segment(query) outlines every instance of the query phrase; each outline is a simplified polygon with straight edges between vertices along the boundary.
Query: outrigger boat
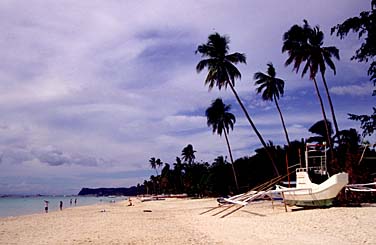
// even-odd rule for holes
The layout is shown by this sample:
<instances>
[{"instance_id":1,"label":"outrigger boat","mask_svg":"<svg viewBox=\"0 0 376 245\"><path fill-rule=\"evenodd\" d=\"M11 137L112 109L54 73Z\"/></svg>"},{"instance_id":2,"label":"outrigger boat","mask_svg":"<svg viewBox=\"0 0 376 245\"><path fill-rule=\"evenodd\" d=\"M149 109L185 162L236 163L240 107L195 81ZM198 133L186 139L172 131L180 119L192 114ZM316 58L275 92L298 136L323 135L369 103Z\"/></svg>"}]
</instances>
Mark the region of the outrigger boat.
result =
<instances>
[{"instance_id":1,"label":"outrigger boat","mask_svg":"<svg viewBox=\"0 0 376 245\"><path fill-rule=\"evenodd\" d=\"M339 193L348 183L348 174L343 172L342 173L338 173L330 177L327 171L327 150L325 142L322 144L306 144L305 159L305 167L301 167L296 170L296 188L288 188L277 185L276 191L280 191L282 193L284 201L287 205L291 205L306 207L325 207L333 205L333 201ZM314 183L315 180L318 183Z\"/></svg>"},{"instance_id":2,"label":"outrigger boat","mask_svg":"<svg viewBox=\"0 0 376 245\"><path fill-rule=\"evenodd\" d=\"M327 207L333 205L333 201L338 195L343 188L347 186L348 182L348 174L343 172L334 175L330 177L327 171L326 158L327 149L325 142L322 144L307 144L305 154L305 168L300 162L300 167L296 169L296 187L292 188L284 187L276 184L284 180L289 174L285 176L279 176L254 188L248 192L227 198L220 198L217 200L219 205L200 213L200 215L208 213L221 208L223 209L211 215L214 216L222 214L221 218L224 218L251 203L257 200L264 199L267 197L273 201L277 194L281 196L285 205L285 209L287 213L286 205L306 207Z\"/></svg>"},{"instance_id":3,"label":"outrigger boat","mask_svg":"<svg viewBox=\"0 0 376 245\"><path fill-rule=\"evenodd\" d=\"M339 193L348 183L348 173L338 173L330 177L327 171L327 150L325 142L322 144L306 144L305 159L305 168L300 163L300 168L296 169L296 187L293 188L289 188L278 185L277 184L275 189L271 191L270 184L266 186L266 188L255 191L254 190L232 197L223 199L225 202L244 206L255 200L266 197L267 196L271 198L278 194L282 196L284 203L291 206L312 207L327 207L333 205L333 201ZM283 176L274 180L269 183L276 183L282 180Z\"/></svg>"}]
</instances>

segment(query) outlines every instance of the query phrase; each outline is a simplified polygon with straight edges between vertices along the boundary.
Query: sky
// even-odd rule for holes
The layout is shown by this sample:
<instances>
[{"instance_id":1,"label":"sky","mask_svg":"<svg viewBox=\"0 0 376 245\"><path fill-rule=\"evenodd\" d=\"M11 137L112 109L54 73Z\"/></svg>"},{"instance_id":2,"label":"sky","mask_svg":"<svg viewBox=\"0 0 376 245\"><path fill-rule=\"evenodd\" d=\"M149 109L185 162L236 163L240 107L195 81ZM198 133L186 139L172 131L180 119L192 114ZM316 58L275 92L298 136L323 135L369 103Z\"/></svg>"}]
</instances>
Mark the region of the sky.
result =
<instances>
[{"instance_id":1,"label":"sky","mask_svg":"<svg viewBox=\"0 0 376 245\"><path fill-rule=\"evenodd\" d=\"M359 123L349 120L347 113L370 114L376 98L371 96L372 84L367 76L368 65L349 60L361 43L353 33L343 40L330 35L330 28L348 18L370 9L370 1L366 0L252 0L216 1L212 0L186 1L151 0L127 1L110 0L104 1L88 1L2 0L0 4L0 148L0 194L77 194L82 187L127 187L141 183L155 173L149 164L149 158L155 157L172 164L185 146L191 143L196 151L196 160L211 162L219 155L228 155L224 139L213 133L206 123L205 111L216 98L221 97L226 105L230 103L237 120L229 139L236 158L254 155L254 150L262 146L243 115L230 90L209 90L204 84L206 70L197 75L195 68L201 57L195 53L197 46L207 41L208 35L217 32L230 38L230 52L246 53L247 63L237 66L243 77L234 84L257 127L266 140L281 145L286 144L278 114L273 102L264 102L255 92L253 76L255 72L267 72L267 63L272 62L276 68L277 76L285 81L285 94L279 101L291 140L310 137L309 127L322 118L312 81L293 72L291 67L283 66L288 54L281 52L283 34L294 24L301 25L306 18L312 26L319 25L325 34L324 46L336 46L340 51L340 61L335 60L337 75L328 69L326 75L340 129L359 128ZM375 142L375 135L365 139Z\"/></svg>"}]
</instances>

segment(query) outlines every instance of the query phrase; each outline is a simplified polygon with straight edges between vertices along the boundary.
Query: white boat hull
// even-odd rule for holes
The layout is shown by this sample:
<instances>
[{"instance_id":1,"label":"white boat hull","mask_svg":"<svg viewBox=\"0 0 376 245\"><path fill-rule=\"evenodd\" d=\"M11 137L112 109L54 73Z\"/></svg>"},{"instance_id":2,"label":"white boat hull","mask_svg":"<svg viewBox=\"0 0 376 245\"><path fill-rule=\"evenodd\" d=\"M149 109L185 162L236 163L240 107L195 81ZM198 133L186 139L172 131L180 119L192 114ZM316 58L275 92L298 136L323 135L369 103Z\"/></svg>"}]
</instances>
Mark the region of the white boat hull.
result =
<instances>
[{"instance_id":1,"label":"white boat hull","mask_svg":"<svg viewBox=\"0 0 376 245\"><path fill-rule=\"evenodd\" d=\"M289 205L301 206L308 207L324 207L333 205L333 200L337 197L338 193L348 184L348 173L339 173L332 176L323 183L319 184L312 183L309 177L307 172L302 171L297 173L297 184L296 188L286 188L279 186L278 188L281 192L284 198L285 203Z\"/></svg>"}]
</instances>

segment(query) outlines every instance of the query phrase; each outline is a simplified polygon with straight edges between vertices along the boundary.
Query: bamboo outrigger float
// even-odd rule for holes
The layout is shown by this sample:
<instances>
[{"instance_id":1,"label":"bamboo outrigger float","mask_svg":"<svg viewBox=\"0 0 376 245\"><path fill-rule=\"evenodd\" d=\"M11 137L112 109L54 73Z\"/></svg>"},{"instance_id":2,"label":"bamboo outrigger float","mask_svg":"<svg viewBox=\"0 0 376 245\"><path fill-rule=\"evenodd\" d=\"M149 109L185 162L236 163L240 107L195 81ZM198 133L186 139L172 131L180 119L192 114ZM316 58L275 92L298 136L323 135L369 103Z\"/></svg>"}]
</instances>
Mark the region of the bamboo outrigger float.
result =
<instances>
[{"instance_id":1,"label":"bamboo outrigger float","mask_svg":"<svg viewBox=\"0 0 376 245\"><path fill-rule=\"evenodd\" d=\"M364 183L350 184L346 185L346 192L376 192L376 182L372 182L370 183ZM366 158L365 153L367 149L372 147L375 148L376 146L376 144L365 144L363 145L364 149L362 151L361 156L358 163L359 166L362 162L362 161L367 159L370 160L376 160L376 158L374 157L367 157Z\"/></svg>"}]
</instances>

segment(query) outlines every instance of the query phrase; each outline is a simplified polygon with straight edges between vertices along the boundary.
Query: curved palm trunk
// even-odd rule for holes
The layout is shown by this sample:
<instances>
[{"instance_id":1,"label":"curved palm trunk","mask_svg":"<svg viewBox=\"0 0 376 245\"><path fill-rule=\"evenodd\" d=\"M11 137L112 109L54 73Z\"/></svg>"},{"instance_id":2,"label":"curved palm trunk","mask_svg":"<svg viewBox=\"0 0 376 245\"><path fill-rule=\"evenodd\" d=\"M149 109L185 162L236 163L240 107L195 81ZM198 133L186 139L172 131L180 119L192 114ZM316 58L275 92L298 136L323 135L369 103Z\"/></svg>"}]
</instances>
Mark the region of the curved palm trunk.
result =
<instances>
[{"instance_id":1,"label":"curved palm trunk","mask_svg":"<svg viewBox=\"0 0 376 245\"><path fill-rule=\"evenodd\" d=\"M332 149L332 146L330 137L330 133L327 122L328 122L326 115L324 106L323 101L318 88L317 82L315 78L311 79L313 80L317 96L318 96L322 112L325 123L325 127L327 134L327 139L329 148Z\"/></svg>"},{"instance_id":2,"label":"curved palm trunk","mask_svg":"<svg viewBox=\"0 0 376 245\"><path fill-rule=\"evenodd\" d=\"M285 124L284 119L282 115L282 113L279 106L278 101L275 95L274 94L274 99L277 109L279 113L282 124L284 131L287 142L289 147L290 147L290 141L289 139L287 130Z\"/></svg>"},{"instance_id":3,"label":"curved palm trunk","mask_svg":"<svg viewBox=\"0 0 376 245\"><path fill-rule=\"evenodd\" d=\"M324 74L322 73L321 72L323 82L326 92L329 104L331 111L333 122L335 128L336 136L339 136L339 130L335 114L334 109L331 98L329 91Z\"/></svg>"},{"instance_id":4,"label":"curved palm trunk","mask_svg":"<svg viewBox=\"0 0 376 245\"><path fill-rule=\"evenodd\" d=\"M224 133L227 145L227 147L228 149L231 162L231 164L233 172L235 183L237 190L238 192L239 190L239 188L236 172L235 170L233 158L230 146L226 130L225 128Z\"/></svg>"},{"instance_id":5,"label":"curved palm trunk","mask_svg":"<svg viewBox=\"0 0 376 245\"><path fill-rule=\"evenodd\" d=\"M267 146L267 145L263 139L263 138L257 129L255 125L251 119L246 109L240 99L235 89L231 83L232 82L228 82L228 84L230 87L235 96L245 115L252 127L254 131L258 137L262 144L268 156L271 161L276 175L279 176L279 172L275 164L274 159L271 154Z\"/></svg>"}]
</instances>

